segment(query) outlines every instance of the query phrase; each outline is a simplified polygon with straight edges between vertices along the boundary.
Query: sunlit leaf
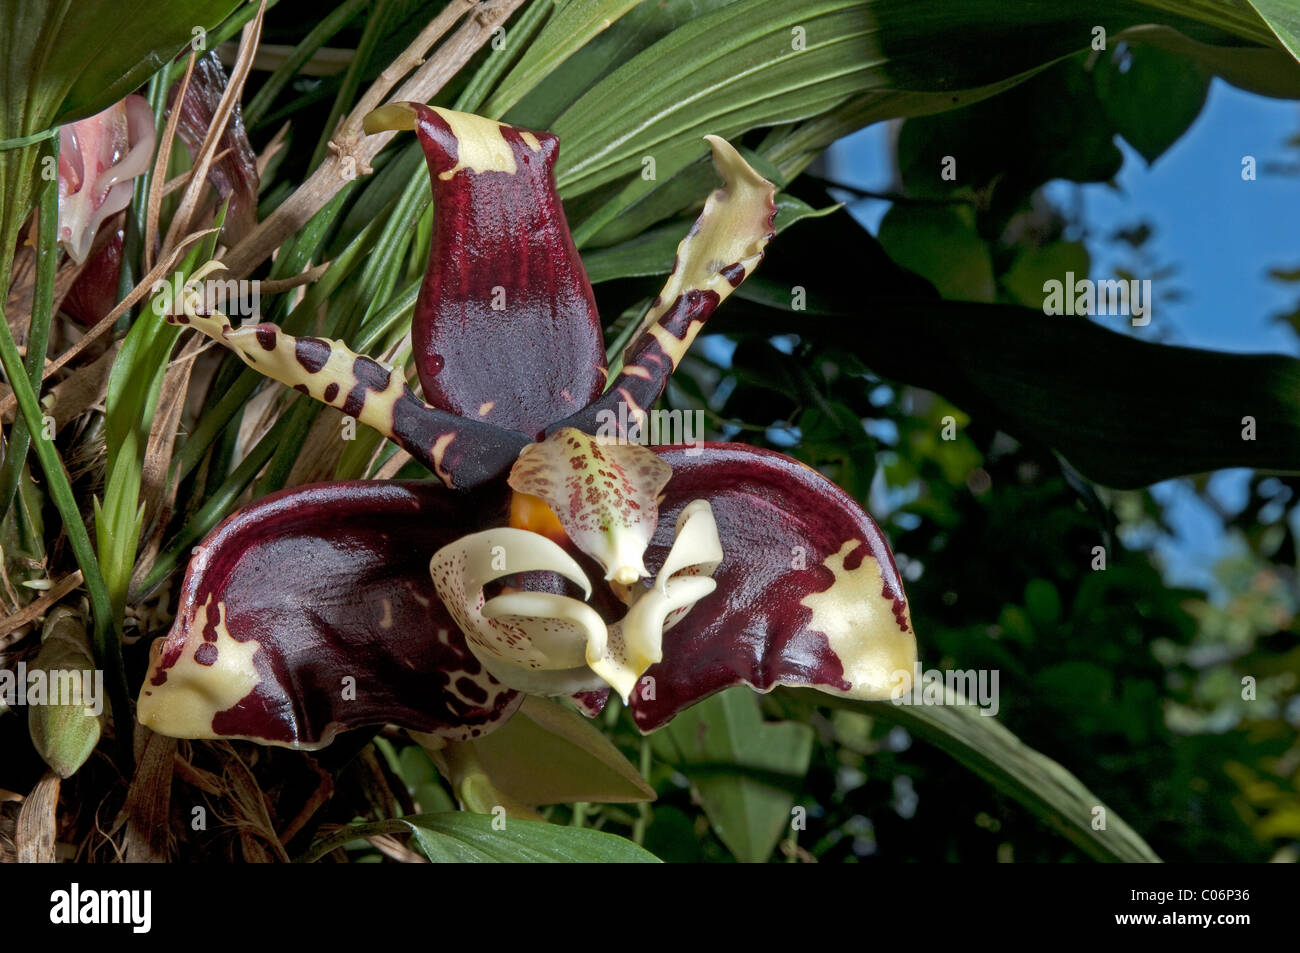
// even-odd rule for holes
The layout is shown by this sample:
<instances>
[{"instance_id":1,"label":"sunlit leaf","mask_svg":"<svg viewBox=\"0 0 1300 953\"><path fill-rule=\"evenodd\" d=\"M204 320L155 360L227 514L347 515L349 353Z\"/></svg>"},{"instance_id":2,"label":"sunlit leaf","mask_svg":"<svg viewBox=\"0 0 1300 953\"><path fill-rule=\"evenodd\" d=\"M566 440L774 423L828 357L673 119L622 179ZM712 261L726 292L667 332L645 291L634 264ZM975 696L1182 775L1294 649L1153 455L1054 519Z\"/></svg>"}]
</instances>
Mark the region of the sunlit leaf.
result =
<instances>
[{"instance_id":1,"label":"sunlit leaf","mask_svg":"<svg viewBox=\"0 0 1300 953\"><path fill-rule=\"evenodd\" d=\"M401 819L412 831L414 841L424 855L434 862L543 862L636 863L657 862L657 858L628 839L589 829L554 825L540 822L500 818L488 815L458 812L409 816Z\"/></svg>"},{"instance_id":2,"label":"sunlit leaf","mask_svg":"<svg viewBox=\"0 0 1300 953\"><path fill-rule=\"evenodd\" d=\"M748 686L739 686L717 694L677 715L664 730L652 736L656 749L690 779L717 834L738 859L745 862L766 862L789 825L795 794L807 769L812 752L813 732L810 726L793 722L764 723L756 699Z\"/></svg>"}]
</instances>

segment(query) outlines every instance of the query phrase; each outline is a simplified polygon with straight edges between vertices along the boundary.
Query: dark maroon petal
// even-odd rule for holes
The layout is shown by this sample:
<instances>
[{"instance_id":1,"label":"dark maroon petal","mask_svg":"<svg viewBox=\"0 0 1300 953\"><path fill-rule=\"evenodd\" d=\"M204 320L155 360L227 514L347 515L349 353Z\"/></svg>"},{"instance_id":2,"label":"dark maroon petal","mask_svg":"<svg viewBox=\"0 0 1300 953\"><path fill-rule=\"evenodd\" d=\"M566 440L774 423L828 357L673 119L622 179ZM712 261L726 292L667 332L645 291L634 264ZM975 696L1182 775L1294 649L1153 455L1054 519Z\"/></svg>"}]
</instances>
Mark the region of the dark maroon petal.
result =
<instances>
[{"instance_id":1,"label":"dark maroon petal","mask_svg":"<svg viewBox=\"0 0 1300 953\"><path fill-rule=\"evenodd\" d=\"M259 182L256 159L244 126L240 106L236 103L219 140L216 153L220 158L211 164L207 178L222 200L229 198L230 203L222 233L223 243L233 245L254 229L257 223L257 201ZM197 58L181 110L176 131L193 158L198 154L227 85L227 77L216 51ZM179 86L179 80L171 94L173 101Z\"/></svg>"},{"instance_id":2,"label":"dark maroon petal","mask_svg":"<svg viewBox=\"0 0 1300 953\"><path fill-rule=\"evenodd\" d=\"M111 229L111 224L97 235L90 255L59 308L83 326L92 326L109 313L119 300L118 285L120 277L124 235L123 228Z\"/></svg>"},{"instance_id":3,"label":"dark maroon petal","mask_svg":"<svg viewBox=\"0 0 1300 953\"><path fill-rule=\"evenodd\" d=\"M160 733L189 738L243 738L271 744L312 748L327 744L339 730L386 722L463 740L483 733L516 708L520 697L488 677L435 595L428 567L433 552L451 540L504 517L506 501L498 489L458 495L434 483L376 481L322 484L275 493L231 516L200 546L187 571L175 623L166 640L157 641L137 709L140 722Z\"/></svg>"},{"instance_id":4,"label":"dark maroon petal","mask_svg":"<svg viewBox=\"0 0 1300 953\"><path fill-rule=\"evenodd\" d=\"M917 652L902 584L887 543L876 525L854 500L811 468L780 454L735 444L704 444L701 454L680 446L656 450L675 470L664 494L658 531L646 554L646 563L656 572L669 550L677 514L692 500L705 499L711 505L725 557L713 576L718 586L663 635L663 661L648 669L630 700L636 722L643 731L654 729L691 704L730 685L746 683L763 692L779 684L811 686L852 697L881 698L909 685Z\"/></svg>"},{"instance_id":5,"label":"dark maroon petal","mask_svg":"<svg viewBox=\"0 0 1300 953\"><path fill-rule=\"evenodd\" d=\"M536 437L552 422L568 416L599 394L605 383L602 335L590 285L571 237L551 173L560 146L555 135L525 131L467 114L416 105L416 129L427 160L434 194L435 220L429 264L415 310L412 337L424 397L436 407Z\"/></svg>"}]
</instances>

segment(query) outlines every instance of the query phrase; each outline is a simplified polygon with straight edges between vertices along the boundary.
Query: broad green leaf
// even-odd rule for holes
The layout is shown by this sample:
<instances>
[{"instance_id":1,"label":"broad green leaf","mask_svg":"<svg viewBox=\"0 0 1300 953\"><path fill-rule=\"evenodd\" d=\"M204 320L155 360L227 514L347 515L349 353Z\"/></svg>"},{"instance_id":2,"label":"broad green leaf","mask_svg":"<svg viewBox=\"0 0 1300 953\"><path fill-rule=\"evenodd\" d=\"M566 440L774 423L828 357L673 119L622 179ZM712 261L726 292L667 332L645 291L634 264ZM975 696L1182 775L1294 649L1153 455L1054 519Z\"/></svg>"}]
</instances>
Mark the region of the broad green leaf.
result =
<instances>
[{"instance_id":1,"label":"broad green leaf","mask_svg":"<svg viewBox=\"0 0 1300 953\"><path fill-rule=\"evenodd\" d=\"M879 240L894 261L924 277L934 284L945 298L956 300L993 301L995 289L992 259L987 245L975 231L974 217L969 208L957 206L894 204L880 224Z\"/></svg>"},{"instance_id":2,"label":"broad green leaf","mask_svg":"<svg viewBox=\"0 0 1300 953\"><path fill-rule=\"evenodd\" d=\"M1114 42L1123 41L1137 47L1150 46L1189 58L1233 86L1265 96L1287 99L1300 99L1300 65L1287 50L1279 48L1228 46L1199 42L1170 27L1155 25L1142 25L1127 29L1113 37Z\"/></svg>"},{"instance_id":3,"label":"broad green leaf","mask_svg":"<svg viewBox=\"0 0 1300 953\"><path fill-rule=\"evenodd\" d=\"M169 0L165 5L147 0L7 0L0 8L0 49L3 53L4 95L0 99L0 136L28 134L55 122L67 122L97 113L137 88L191 42L206 44L206 35L239 5L240 0Z\"/></svg>"},{"instance_id":4,"label":"broad green leaf","mask_svg":"<svg viewBox=\"0 0 1300 953\"><path fill-rule=\"evenodd\" d=\"M1029 812L1098 860L1125 862L1159 862L1159 858L1138 834L1065 767L1024 744L1009 730L949 686L941 685L943 704L897 704L892 701L862 702L818 694L808 690L784 690L806 702L860 711L901 726L944 751L1005 794L1025 806ZM1093 827L1103 817L1104 828Z\"/></svg>"},{"instance_id":5,"label":"broad green leaf","mask_svg":"<svg viewBox=\"0 0 1300 953\"><path fill-rule=\"evenodd\" d=\"M460 812L408 816L401 819L413 832L415 845L433 862L538 862L635 863L657 862L657 858L628 839L589 829Z\"/></svg>"},{"instance_id":6,"label":"broad green leaf","mask_svg":"<svg viewBox=\"0 0 1300 953\"><path fill-rule=\"evenodd\" d=\"M1019 303L1029 307L1041 307L1044 297L1043 285L1050 280L1063 280L1063 276L1070 272L1081 277L1089 275L1091 258L1083 242L1056 241L1043 246L1026 248L1019 253L1009 269L1000 279L1002 286Z\"/></svg>"},{"instance_id":7,"label":"broad green leaf","mask_svg":"<svg viewBox=\"0 0 1300 953\"><path fill-rule=\"evenodd\" d=\"M509 123L534 128L550 128L555 118L602 78L643 50L689 20L721 7L735 0L643 0L584 45L518 103L507 111L505 118Z\"/></svg>"},{"instance_id":8,"label":"broad green leaf","mask_svg":"<svg viewBox=\"0 0 1300 953\"><path fill-rule=\"evenodd\" d=\"M872 27L862 4L841 0L817 3L797 2L777 8L744 0L690 21L610 74L557 118L552 127L567 145L557 167L557 183L571 194L586 192L641 166L643 156L655 158L660 175L672 173L705 152L701 136L711 133L730 138L753 126L809 118L860 90L870 57L863 51ZM806 32L806 49L791 48L796 27Z\"/></svg>"},{"instance_id":9,"label":"broad green leaf","mask_svg":"<svg viewBox=\"0 0 1300 953\"><path fill-rule=\"evenodd\" d=\"M635 768L594 724L580 715L546 698L529 696L520 709L504 726L472 742L478 759L496 789L522 803L531 806L581 801L615 803L653 800L654 793Z\"/></svg>"},{"instance_id":10,"label":"broad green leaf","mask_svg":"<svg viewBox=\"0 0 1300 953\"><path fill-rule=\"evenodd\" d=\"M831 111L802 123L773 130L760 146L760 151L772 161L787 180L799 174L833 142L876 121L900 117L926 116L968 106L1012 88L1042 70L1044 66L1037 67L988 85L953 91L902 91L886 90L872 91L848 100Z\"/></svg>"},{"instance_id":11,"label":"broad green leaf","mask_svg":"<svg viewBox=\"0 0 1300 953\"><path fill-rule=\"evenodd\" d=\"M789 825L795 793L808 769L812 750L813 732L810 726L795 722L765 723L756 698L748 686L740 686L719 693L679 714L668 726L650 737L657 753L689 778L717 835L741 862L766 862Z\"/></svg>"},{"instance_id":12,"label":"broad green leaf","mask_svg":"<svg viewBox=\"0 0 1300 953\"><path fill-rule=\"evenodd\" d=\"M1300 62L1300 10L1292 0L1246 0L1254 9L1296 60Z\"/></svg>"},{"instance_id":13,"label":"broad green leaf","mask_svg":"<svg viewBox=\"0 0 1300 953\"><path fill-rule=\"evenodd\" d=\"M1252 5L1251 0L1138 0L1135 5L1146 8L1148 22L1161 22L1170 18L1185 18L1189 22L1204 24L1256 43L1265 44L1276 42L1276 35L1273 29L1259 13L1259 9L1266 3L1276 8L1285 4L1288 0L1270 0Z\"/></svg>"},{"instance_id":14,"label":"broad green leaf","mask_svg":"<svg viewBox=\"0 0 1300 953\"><path fill-rule=\"evenodd\" d=\"M914 197L945 197L973 189L988 194L986 201L1000 221L1016 211L1034 190L1050 180L1061 178L1079 182L1103 182L1115 176L1123 165L1123 155L1113 141L1115 131L1105 115L1082 56L1054 65L1011 90L961 109L906 120L899 135L897 150L899 171L907 194Z\"/></svg>"},{"instance_id":15,"label":"broad green leaf","mask_svg":"<svg viewBox=\"0 0 1300 953\"><path fill-rule=\"evenodd\" d=\"M503 114L592 39L629 11L639 0L560 0L554 4L557 9L539 35L531 44L521 59L501 82L481 111L483 115L495 117Z\"/></svg>"},{"instance_id":16,"label":"broad green leaf","mask_svg":"<svg viewBox=\"0 0 1300 953\"><path fill-rule=\"evenodd\" d=\"M792 333L845 348L882 376L937 392L986 424L1057 450L1088 479L1113 487L1141 487L1172 477L1234 467L1300 471L1300 360L1278 354L1230 354L1142 341L1140 327L1122 335L1084 318L1047 315L1039 308L940 300L916 284L916 277L884 260L879 244L844 212L818 221L818 242L777 237L752 290L746 281L730 304L711 319L710 331L766 335ZM790 312L790 295L777 293L781 285L805 287L807 311ZM767 289L762 307L748 297Z\"/></svg>"},{"instance_id":17,"label":"broad green leaf","mask_svg":"<svg viewBox=\"0 0 1300 953\"><path fill-rule=\"evenodd\" d=\"M1094 26L1111 33L1154 20L1221 38L1220 29L1258 43L1271 44L1276 40L1256 14L1223 0L1201 0L1173 13L1166 4L1117 0L1096 4L1034 0L1017 4L1014 13L992 0L795 0L776 9L762 0L740 0L683 24L604 77L550 124L567 144L557 168L557 181L567 196L588 192L637 169L645 157L655 158L661 175L671 174L704 153L699 138L707 132L731 138L753 128L815 117L869 91L949 93L992 85L1090 47Z\"/></svg>"},{"instance_id":18,"label":"broad green leaf","mask_svg":"<svg viewBox=\"0 0 1300 953\"><path fill-rule=\"evenodd\" d=\"M1032 440L1056 450L1091 481L1118 488L1142 487L1173 477L1236 467L1295 472L1300 470L1300 360L1275 354L1233 354L1150 343L1079 318L1043 315L1042 310L995 304L860 299L855 310L825 316L806 311L773 321L734 305L710 324L717 332L794 333L847 348L883 376L936 391L972 415L1022 440ZM809 278L809 301L816 285Z\"/></svg>"},{"instance_id":19,"label":"broad green leaf","mask_svg":"<svg viewBox=\"0 0 1300 953\"><path fill-rule=\"evenodd\" d=\"M589 245L602 246L611 245L638 236L651 226L673 214L692 208L698 209L718 182L718 175L710 156L703 156L664 178L637 176L575 229L575 240L580 248ZM781 171L764 155L741 146L739 150L747 162L759 173L781 189L788 183ZM600 196L604 190L598 190L593 196ZM599 229L592 235L593 226Z\"/></svg>"},{"instance_id":20,"label":"broad green leaf","mask_svg":"<svg viewBox=\"0 0 1300 953\"><path fill-rule=\"evenodd\" d=\"M1151 164L1180 137L1198 116L1206 100L1210 83L1210 73L1188 58L1150 46L1115 53L1098 61L1092 70L1098 96L1113 128Z\"/></svg>"},{"instance_id":21,"label":"broad green leaf","mask_svg":"<svg viewBox=\"0 0 1300 953\"><path fill-rule=\"evenodd\" d=\"M568 203L580 247L615 245L682 211L709 187L711 173L699 137L703 131L735 136L735 131L779 122L790 95L817 95L830 88L826 82L808 85L806 73L772 73L779 45L792 43L795 36L777 38L773 32L754 56L743 31L726 31L730 43L701 43L683 53L682 38L701 30L701 20L733 17L741 20L745 2L728 5L719 0L644 1L558 68L508 115L511 122L553 127L563 134L560 187ZM897 116L929 115L971 105L1019 84L1072 52L1090 47L1093 24L1107 24L1111 45L1139 31L1160 30L1208 53L1195 58L1248 88L1261 88L1274 95L1300 94L1300 71L1282 49L1197 43L1168 27L1121 27L1159 17L1211 39L1239 43L1239 36L1270 43L1273 39L1258 17L1208 3L1188 14L1232 32L1230 36L1155 5L1118 0L1094 6L1070 3L1026 3L1014 24L998 18L1005 11L981 0L944 2L941 17L924 0L910 0L905 12L895 0L859 0L857 14L880 27L862 46L869 54L877 42L886 48L864 56L862 50L837 65L862 72L862 89L818 103L808 100L809 119L777 125L757 149L775 165L776 180L782 184L800 172L831 142L872 122ZM624 173L655 159L654 176L632 175L624 188L612 188L623 173L593 188L590 182L574 180L564 169L587 162L581 152L616 144L633 152L623 156ZM1096 155L1109 165L1066 163L1065 174L1103 181L1119 167L1120 154L1110 141L1113 129L1097 126L1095 143L1062 152L1054 134L1052 155L1069 159ZM684 80L674 58L698 54L690 81L703 69L718 85L701 93ZM804 46L802 63L811 70L836 68L827 51ZM712 114L692 134L672 132L681 122ZM751 30L771 25L770 14L753 11ZM1032 110L1034 115L1075 115L1050 104ZM651 137L670 124L671 142L651 145ZM605 112L597 112L596 88L609 88ZM806 2L790 8L800 15L826 6ZM1080 115L1100 114L1100 103L1083 104ZM587 140L575 142L565 123L585 132ZM653 98L644 115L627 107ZM953 48L952 35L978 36ZM929 45L936 55L927 61L918 54ZM805 18L790 28L805 30Z\"/></svg>"}]
</instances>

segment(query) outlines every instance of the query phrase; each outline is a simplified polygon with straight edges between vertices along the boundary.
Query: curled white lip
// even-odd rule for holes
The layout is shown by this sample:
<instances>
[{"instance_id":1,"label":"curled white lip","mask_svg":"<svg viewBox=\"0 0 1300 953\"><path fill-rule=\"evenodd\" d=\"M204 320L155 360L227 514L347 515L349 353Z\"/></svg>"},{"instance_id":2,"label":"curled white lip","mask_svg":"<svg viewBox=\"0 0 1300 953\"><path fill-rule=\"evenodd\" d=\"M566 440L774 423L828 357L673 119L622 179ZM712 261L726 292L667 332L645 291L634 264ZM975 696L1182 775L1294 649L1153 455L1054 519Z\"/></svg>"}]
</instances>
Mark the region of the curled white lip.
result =
<instances>
[{"instance_id":1,"label":"curled white lip","mask_svg":"<svg viewBox=\"0 0 1300 953\"><path fill-rule=\"evenodd\" d=\"M507 527L467 535L441 548L431 559L430 570L438 595L464 633L470 649L496 679L517 690L544 695L568 695L610 685L627 703L640 676L662 658L662 635L717 585L710 575L724 558L715 522L708 501L696 500L683 509L677 520L675 541L651 586L626 589L629 609L623 618L609 627L586 601L554 593L521 591L485 598L484 587L501 577L537 570L550 570L576 584L589 599L593 588L580 566L558 545L538 533Z\"/></svg>"}]
</instances>

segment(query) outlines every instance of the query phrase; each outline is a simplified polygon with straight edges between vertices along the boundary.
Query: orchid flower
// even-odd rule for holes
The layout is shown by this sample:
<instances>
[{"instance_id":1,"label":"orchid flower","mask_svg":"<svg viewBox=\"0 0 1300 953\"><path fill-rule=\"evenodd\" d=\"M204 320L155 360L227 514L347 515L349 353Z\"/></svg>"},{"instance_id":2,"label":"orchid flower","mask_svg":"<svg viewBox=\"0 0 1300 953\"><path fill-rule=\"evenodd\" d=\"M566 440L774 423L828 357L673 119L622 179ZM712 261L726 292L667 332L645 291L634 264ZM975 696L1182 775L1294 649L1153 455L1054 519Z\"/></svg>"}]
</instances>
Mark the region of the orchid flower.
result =
<instances>
[{"instance_id":1,"label":"orchid flower","mask_svg":"<svg viewBox=\"0 0 1300 953\"><path fill-rule=\"evenodd\" d=\"M59 212L58 238L75 262L81 264L88 258L99 225L130 205L134 179L148 170L153 158L155 135L154 116L143 96L132 94L97 114L62 127L58 168Z\"/></svg>"},{"instance_id":2,"label":"orchid flower","mask_svg":"<svg viewBox=\"0 0 1300 953\"><path fill-rule=\"evenodd\" d=\"M155 644L137 712L142 723L163 734L191 738L239 738L299 748L321 747L340 730L384 722L462 742L499 727L529 694L570 698L588 716L600 711L613 688L646 732L684 708L729 685L803 685L857 698L884 699L909 688L917 650L899 574L880 530L854 500L814 470L786 456L741 445L642 446L634 433L711 313L757 266L774 231L774 189L722 138L707 138L723 182L679 247L673 273L637 329L616 375L608 371L594 299L553 182L557 137L439 108L395 103L368 116L366 130L415 129L427 159L437 211L430 260L413 317L412 340L423 401L406 385L404 374L331 340L290 336L271 323L236 327L191 291L173 305L171 318L226 344L253 368L373 426L427 466L437 480L328 482L274 493L230 516L199 547L188 568L173 629ZM631 425L609 433L611 419Z\"/></svg>"},{"instance_id":3,"label":"orchid flower","mask_svg":"<svg viewBox=\"0 0 1300 953\"><path fill-rule=\"evenodd\" d=\"M83 325L92 326L117 304L125 230L119 228L95 242L102 225L129 205L135 184L134 179L148 170L154 158L156 136L154 115L143 96L132 94L100 113L61 128L59 168L59 239L81 271L62 303L62 310ZM259 178L254 154L236 102L222 130L206 178L220 200L229 200L222 235L232 245L255 227ZM197 158L229 81L216 52L197 58L180 107L176 131L192 158ZM171 91L171 108L176 108L176 98L182 85L178 82Z\"/></svg>"}]
</instances>

